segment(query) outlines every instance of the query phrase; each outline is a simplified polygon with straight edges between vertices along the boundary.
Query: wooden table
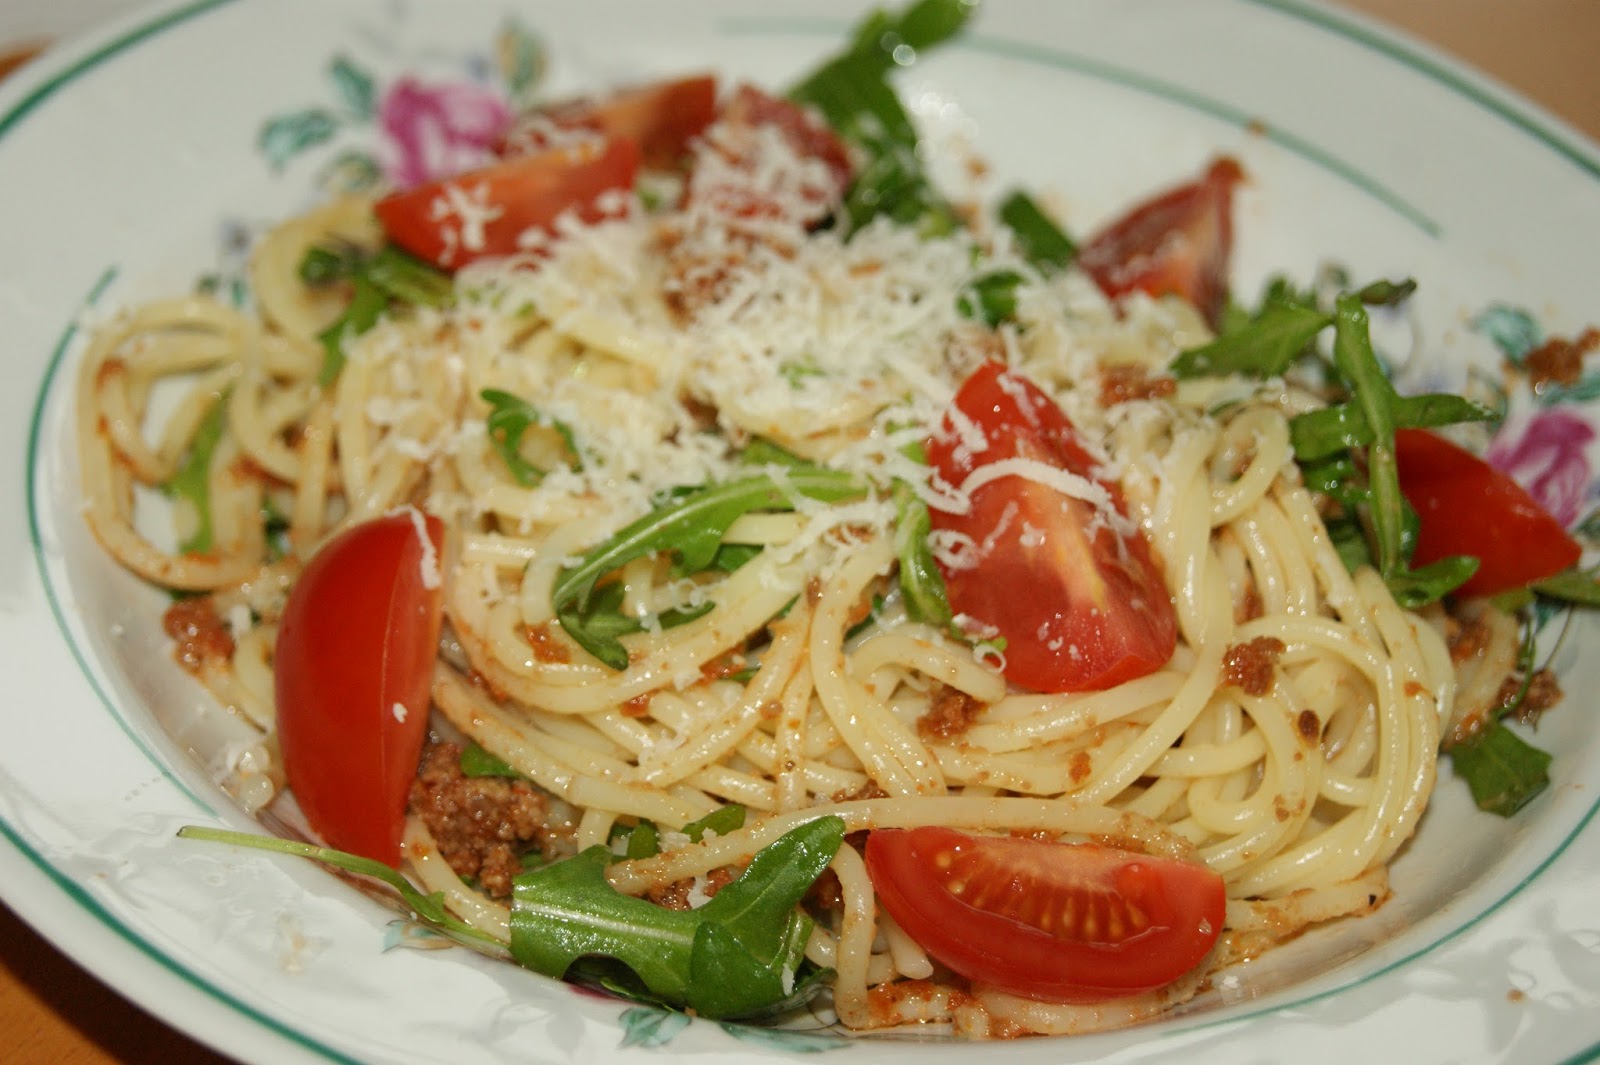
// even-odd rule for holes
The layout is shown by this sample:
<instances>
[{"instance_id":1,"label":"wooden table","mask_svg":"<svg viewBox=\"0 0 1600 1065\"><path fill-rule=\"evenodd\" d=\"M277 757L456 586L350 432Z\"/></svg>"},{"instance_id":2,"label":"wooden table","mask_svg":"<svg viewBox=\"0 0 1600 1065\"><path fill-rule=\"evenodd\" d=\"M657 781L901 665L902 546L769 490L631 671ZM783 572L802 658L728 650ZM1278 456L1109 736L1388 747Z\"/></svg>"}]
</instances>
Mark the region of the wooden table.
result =
<instances>
[{"instance_id":1,"label":"wooden table","mask_svg":"<svg viewBox=\"0 0 1600 1065\"><path fill-rule=\"evenodd\" d=\"M16 1065L106 1065L110 1063L161 1063L165 1065L213 1065L227 1061L115 995L0 905L0 1047L0 1057ZM1600 4L1593 0L1344 0L1348 5L1408 31L1500 79L1595 138L1600 139L1600 69L1594 62L1600 42Z\"/></svg>"}]
</instances>

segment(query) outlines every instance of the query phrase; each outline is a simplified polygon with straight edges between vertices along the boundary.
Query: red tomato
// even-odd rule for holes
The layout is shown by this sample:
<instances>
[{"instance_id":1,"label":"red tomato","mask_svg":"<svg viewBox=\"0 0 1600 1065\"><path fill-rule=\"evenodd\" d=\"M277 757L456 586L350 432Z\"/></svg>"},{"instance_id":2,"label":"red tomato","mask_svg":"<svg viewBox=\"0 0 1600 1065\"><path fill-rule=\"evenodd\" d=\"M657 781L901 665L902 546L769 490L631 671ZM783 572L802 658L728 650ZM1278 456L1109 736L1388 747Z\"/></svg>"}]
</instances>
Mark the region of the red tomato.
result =
<instances>
[{"instance_id":1,"label":"red tomato","mask_svg":"<svg viewBox=\"0 0 1600 1065\"><path fill-rule=\"evenodd\" d=\"M800 156L819 160L828 168L837 186L837 193L843 193L852 181L853 172L848 149L843 141L826 122L789 100L773 96L754 86L742 84L724 107L722 121L750 127L773 126L780 130L790 145Z\"/></svg>"},{"instance_id":2,"label":"red tomato","mask_svg":"<svg viewBox=\"0 0 1600 1065\"><path fill-rule=\"evenodd\" d=\"M867 839L865 864L881 904L908 935L947 967L975 982L1032 999L1059 1002L1096 1002L1159 988L1193 969L1207 956L1223 927L1226 900L1222 878L1205 865L1085 844L1067 844L1013 837L972 837L940 826L905 830L874 830Z\"/></svg>"},{"instance_id":3,"label":"red tomato","mask_svg":"<svg viewBox=\"0 0 1600 1065\"><path fill-rule=\"evenodd\" d=\"M569 210L585 221L597 221L603 214L596 202L604 192L631 189L639 166L639 146L628 138L598 139L507 160L479 170L391 194L375 204L375 212L393 243L443 269L454 269L480 258L518 252L520 236L527 230L550 231L556 219Z\"/></svg>"},{"instance_id":4,"label":"red tomato","mask_svg":"<svg viewBox=\"0 0 1600 1065\"><path fill-rule=\"evenodd\" d=\"M1226 301L1232 240L1232 195L1234 186L1245 178L1241 166L1231 158L1217 159L1200 179L1167 191L1139 205L1097 234L1081 249L1078 261L1107 295L1115 298L1136 290L1155 296L1176 294L1197 306L1213 326L1217 323Z\"/></svg>"},{"instance_id":5,"label":"red tomato","mask_svg":"<svg viewBox=\"0 0 1600 1065\"><path fill-rule=\"evenodd\" d=\"M705 130L717 113L716 80L709 74L622 89L600 99L582 99L553 104L521 117L502 141L500 153L509 157L542 150L548 146L543 124L549 122L560 128L590 129L608 137L628 138L639 144L643 165L655 168L670 168L681 160L691 140Z\"/></svg>"},{"instance_id":6,"label":"red tomato","mask_svg":"<svg viewBox=\"0 0 1600 1065\"><path fill-rule=\"evenodd\" d=\"M441 626L442 594L438 579L444 526L436 518L409 509L356 525L328 542L307 564L292 589L280 623L274 658L277 726L288 784L313 829L332 847L397 866L408 791L418 765L427 727L432 670Z\"/></svg>"},{"instance_id":7,"label":"red tomato","mask_svg":"<svg viewBox=\"0 0 1600 1065\"><path fill-rule=\"evenodd\" d=\"M967 566L942 568L952 609L996 630L1004 640L1005 674L1013 683L1043 692L1100 690L1155 671L1171 657L1176 643L1176 612L1144 535L1137 529L1119 533L1112 522L1126 520L1118 488L1094 477L1095 465L1064 413L1044 392L996 362L978 369L962 386L940 430L927 442L927 458L943 479L957 488L987 466L1013 459L1043 478L1076 478L1082 490L1102 493L1113 515L1038 478L1009 473L976 486L966 515L931 508L932 527L965 534L977 545ZM987 446L975 452L962 439L956 415L981 430Z\"/></svg>"},{"instance_id":8,"label":"red tomato","mask_svg":"<svg viewBox=\"0 0 1600 1065\"><path fill-rule=\"evenodd\" d=\"M1478 571L1456 591L1463 595L1491 595L1518 588L1561 572L1577 563L1583 550L1577 541L1517 483L1476 456L1436 434L1421 429L1401 429L1396 431L1396 453L1402 492L1418 514L1421 524L1412 562L1421 566L1449 556L1466 555L1480 559Z\"/></svg>"},{"instance_id":9,"label":"red tomato","mask_svg":"<svg viewBox=\"0 0 1600 1065\"><path fill-rule=\"evenodd\" d=\"M726 103L690 177L685 196L686 204L705 208L724 219L738 221L783 221L812 226L827 217L850 185L852 170L846 145L825 122L795 104L742 84ZM796 158L802 162L816 160L822 167L794 166Z\"/></svg>"}]
</instances>

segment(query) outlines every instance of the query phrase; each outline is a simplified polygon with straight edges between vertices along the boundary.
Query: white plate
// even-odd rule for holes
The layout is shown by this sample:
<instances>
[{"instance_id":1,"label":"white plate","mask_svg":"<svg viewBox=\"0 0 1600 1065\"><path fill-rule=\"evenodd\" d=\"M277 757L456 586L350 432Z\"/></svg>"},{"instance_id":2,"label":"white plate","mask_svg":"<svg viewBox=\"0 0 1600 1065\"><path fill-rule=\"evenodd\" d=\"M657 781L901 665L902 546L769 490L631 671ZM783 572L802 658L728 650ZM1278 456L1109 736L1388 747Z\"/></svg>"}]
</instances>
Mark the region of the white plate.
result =
<instances>
[{"instance_id":1,"label":"white plate","mask_svg":"<svg viewBox=\"0 0 1600 1065\"><path fill-rule=\"evenodd\" d=\"M59 945L150 1011L245 1061L522 1062L780 1058L813 1050L839 1061L968 1061L972 1047L775 1034L700 1021L678 1024L459 951L388 950L391 913L308 864L173 839L183 823L250 826L189 754L216 745L215 719L147 624L156 598L98 556L79 521L68 403L87 318L137 298L184 289L203 273L238 270L238 234L311 203L336 161L381 143L360 103L361 71L380 94L404 70L433 81L497 83L490 42L513 16L547 38L554 86L602 85L709 66L780 87L838 42L857 11L847 2L544 5L376 0L205 0L156 6L50 56L0 94L0 310L10 386L0 396L6 447L26 460L0 472L1 542L13 563L0 590L0 628L10 684L0 756L0 892ZM1453 65L1339 13L1286 0L996 2L970 36L906 72L902 88L941 141L973 140L999 176L1050 194L1080 233L1132 198L1191 173L1217 151L1238 155L1253 178L1238 208L1237 291L1248 296L1275 269L1303 278L1324 258L1345 262L1357 278L1412 275L1423 281L1415 319L1429 359L1405 370L1408 382L1451 386L1469 365L1498 366L1480 312L1521 307L1547 332L1569 337L1600 317L1600 152L1569 129ZM1588 720L1599 677L1586 627L1559 653L1569 699L1541 725L1539 743L1557 752L1552 789L1511 823L1471 811L1460 782L1443 773L1435 806L1396 868L1397 897L1373 918L1317 931L1224 978L1197 1009L1148 1028L1069 1040L1029 1040L982 1050L1011 1062L1193 1060L1577 1062L1600 1058L1600 825L1600 739ZM1558 472L1585 514L1593 504L1596 448L1528 458L1519 475ZM321 128L329 138L275 157L300 132ZM1593 422L1586 402L1558 407ZM1526 408L1504 435L1521 437Z\"/></svg>"}]
</instances>

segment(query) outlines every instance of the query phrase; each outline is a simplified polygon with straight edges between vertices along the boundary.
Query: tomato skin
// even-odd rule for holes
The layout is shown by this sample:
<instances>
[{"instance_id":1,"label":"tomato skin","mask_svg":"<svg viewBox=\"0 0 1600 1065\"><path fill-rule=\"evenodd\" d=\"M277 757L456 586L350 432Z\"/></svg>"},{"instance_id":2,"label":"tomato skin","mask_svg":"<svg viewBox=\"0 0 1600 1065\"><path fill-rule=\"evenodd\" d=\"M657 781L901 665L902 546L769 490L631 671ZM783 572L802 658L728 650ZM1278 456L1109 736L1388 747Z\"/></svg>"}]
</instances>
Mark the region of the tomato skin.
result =
<instances>
[{"instance_id":1,"label":"tomato skin","mask_svg":"<svg viewBox=\"0 0 1600 1065\"><path fill-rule=\"evenodd\" d=\"M643 166L660 169L670 168L681 161L691 141L705 130L717 114L717 78L706 74L624 88L599 98L560 102L523 116L503 138L498 154L510 157L545 149L539 129L541 120L567 129L588 129L610 138L627 138L638 144Z\"/></svg>"},{"instance_id":2,"label":"tomato skin","mask_svg":"<svg viewBox=\"0 0 1600 1065\"><path fill-rule=\"evenodd\" d=\"M1420 566L1457 554L1479 558L1479 569L1455 594L1484 597L1515 589L1564 571L1580 561L1582 546L1513 479L1440 435L1421 429L1396 430L1396 455L1402 492L1419 515L1420 527L1412 562Z\"/></svg>"},{"instance_id":3,"label":"tomato skin","mask_svg":"<svg viewBox=\"0 0 1600 1065\"><path fill-rule=\"evenodd\" d=\"M444 530L438 518L408 509L358 524L333 538L310 559L292 588L279 627L274 657L277 728L288 784L312 828L332 847L398 866L407 794L416 772L427 728L432 674L442 620L442 593L437 577Z\"/></svg>"},{"instance_id":4,"label":"tomato skin","mask_svg":"<svg viewBox=\"0 0 1600 1065\"><path fill-rule=\"evenodd\" d=\"M551 231L557 218L570 210L587 223L604 217L597 202L604 192L631 190L640 165L639 145L626 138L599 139L517 157L459 176L436 181L385 196L373 208L390 239L406 251L448 271L482 258L519 252L519 238L527 230ZM465 201L483 215L478 224L468 223L454 205Z\"/></svg>"},{"instance_id":5,"label":"tomato skin","mask_svg":"<svg viewBox=\"0 0 1600 1065\"><path fill-rule=\"evenodd\" d=\"M932 528L966 534L977 546L968 566L941 566L952 609L994 630L1006 641L1004 676L1017 685L1045 692L1100 690L1148 674L1168 662L1176 646L1176 614L1143 532L1119 533L1092 504L1034 480L1009 474L980 485L972 493L972 507L966 515L930 508ZM925 446L929 462L945 481L957 487L985 466L1009 459L1033 460L1097 483L1120 517L1126 514L1118 488L1094 477L1095 463L1062 410L1044 392L993 361L974 372L956 393L954 411L982 430L987 447L977 453L964 446L952 413Z\"/></svg>"},{"instance_id":6,"label":"tomato skin","mask_svg":"<svg viewBox=\"0 0 1600 1065\"><path fill-rule=\"evenodd\" d=\"M685 206L701 209L717 218L735 223L777 221L812 226L826 218L849 187L853 173L847 146L827 124L791 101L775 97L749 85L740 85L729 97L696 160L685 191ZM794 166L795 159L774 158L772 131L799 163L816 162L822 166Z\"/></svg>"},{"instance_id":7,"label":"tomato skin","mask_svg":"<svg viewBox=\"0 0 1600 1065\"><path fill-rule=\"evenodd\" d=\"M750 127L771 126L779 129L796 153L803 157L819 160L828 168L840 195L849 187L853 176L853 168L847 146L834 130L823 121L791 101L770 94L749 84L742 84L734 92L723 110L722 121Z\"/></svg>"},{"instance_id":8,"label":"tomato skin","mask_svg":"<svg viewBox=\"0 0 1600 1065\"><path fill-rule=\"evenodd\" d=\"M943 827L873 830L866 845L866 866L880 903L908 935L946 966L977 983L1041 1001L1084 1003L1126 996L1161 987L1190 971L1208 955L1224 925L1226 898L1222 878L1203 864L1138 854L1092 844L1064 844L1017 837L974 837Z\"/></svg>"},{"instance_id":9,"label":"tomato skin","mask_svg":"<svg viewBox=\"0 0 1600 1065\"><path fill-rule=\"evenodd\" d=\"M1137 290L1153 296L1178 295L1195 305L1214 327L1218 322L1227 299L1229 268L1233 239L1232 204L1234 186L1244 180L1244 172L1236 160L1224 157L1213 162L1203 176L1144 201L1108 225L1082 247L1078 261L1109 297L1116 298Z\"/></svg>"}]
</instances>

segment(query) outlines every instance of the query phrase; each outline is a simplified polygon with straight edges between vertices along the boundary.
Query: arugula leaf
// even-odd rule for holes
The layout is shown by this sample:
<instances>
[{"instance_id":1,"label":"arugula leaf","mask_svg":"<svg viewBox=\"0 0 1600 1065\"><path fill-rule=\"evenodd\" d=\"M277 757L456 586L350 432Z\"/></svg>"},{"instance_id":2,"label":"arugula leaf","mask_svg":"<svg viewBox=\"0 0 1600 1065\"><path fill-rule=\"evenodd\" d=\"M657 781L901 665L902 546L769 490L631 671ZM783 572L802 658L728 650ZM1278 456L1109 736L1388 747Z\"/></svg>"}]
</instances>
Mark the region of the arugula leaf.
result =
<instances>
[{"instance_id":1,"label":"arugula leaf","mask_svg":"<svg viewBox=\"0 0 1600 1065\"><path fill-rule=\"evenodd\" d=\"M1352 389L1352 398L1344 407L1361 412L1370 433L1366 461L1367 487L1370 497L1367 518L1379 572L1388 580L1406 573L1409 554L1403 548L1403 516L1407 505L1401 492L1395 450L1395 402L1398 398L1370 346L1367 315L1357 295L1342 295L1337 302L1334 348L1334 364ZM1408 586L1407 605L1421 605L1410 601L1420 589ZM1439 569L1441 561L1428 569Z\"/></svg>"},{"instance_id":2,"label":"arugula leaf","mask_svg":"<svg viewBox=\"0 0 1600 1065\"><path fill-rule=\"evenodd\" d=\"M204 840L308 858L348 872L376 879L394 890L420 921L470 946L499 948L503 945L491 936L452 916L445 907L442 892L424 894L392 868L376 860L295 840L198 826L184 826L176 832L180 838Z\"/></svg>"},{"instance_id":3,"label":"arugula leaf","mask_svg":"<svg viewBox=\"0 0 1600 1065\"><path fill-rule=\"evenodd\" d=\"M1505 817L1511 816L1549 786L1548 768L1553 757L1529 744L1504 723L1504 719L1518 712L1528 694L1536 671L1537 637L1541 622L1536 611L1524 616L1523 636L1516 666L1522 678L1518 690L1498 707L1492 708L1479 732L1470 739L1447 748L1455 771L1467 784L1478 808Z\"/></svg>"},{"instance_id":4,"label":"arugula leaf","mask_svg":"<svg viewBox=\"0 0 1600 1065\"><path fill-rule=\"evenodd\" d=\"M608 844L613 844L620 839L626 840L624 858L633 860L652 857L660 853L660 833L656 825L648 819L641 819L633 825L614 824L608 838ZM746 817L746 808L739 804L730 804L718 808L705 816L684 826L683 833L694 843L700 843L708 832L720 836L742 828Z\"/></svg>"},{"instance_id":5,"label":"arugula leaf","mask_svg":"<svg viewBox=\"0 0 1600 1065\"><path fill-rule=\"evenodd\" d=\"M836 816L824 816L800 825L758 852L743 873L699 910L669 910L617 892L604 877L611 855L603 845L515 878L511 922L511 954L522 965L553 977L563 977L580 958L602 956L626 965L656 999L717 1019L754 1014L787 997L795 984L811 922L795 907L843 843L844 822Z\"/></svg>"},{"instance_id":6,"label":"arugula leaf","mask_svg":"<svg viewBox=\"0 0 1600 1065\"><path fill-rule=\"evenodd\" d=\"M1344 449L1370 446L1376 437L1364 407L1346 403L1300 414L1291 423L1291 437L1298 459L1315 460ZM1389 419L1393 428L1434 428L1465 422L1498 420L1497 412L1457 395L1436 393L1412 396L1389 395L1388 400Z\"/></svg>"},{"instance_id":7,"label":"arugula leaf","mask_svg":"<svg viewBox=\"0 0 1600 1065\"><path fill-rule=\"evenodd\" d=\"M1510 728L1496 720L1491 722L1472 740L1451 747L1450 754L1455 772L1466 780L1478 808L1507 817L1513 815L1548 787L1551 755L1528 744Z\"/></svg>"},{"instance_id":8,"label":"arugula leaf","mask_svg":"<svg viewBox=\"0 0 1600 1065\"><path fill-rule=\"evenodd\" d=\"M1407 278L1396 282L1381 279L1370 283L1359 290L1358 297L1364 305L1389 307L1397 306L1413 295L1417 288L1415 279Z\"/></svg>"},{"instance_id":9,"label":"arugula leaf","mask_svg":"<svg viewBox=\"0 0 1600 1065\"><path fill-rule=\"evenodd\" d=\"M1077 256L1077 245L1024 191L1016 190L1007 195L998 206L997 213L1000 221L1011 230L1025 259L1042 270L1066 268Z\"/></svg>"},{"instance_id":10,"label":"arugula leaf","mask_svg":"<svg viewBox=\"0 0 1600 1065\"><path fill-rule=\"evenodd\" d=\"M332 385L342 371L345 361L344 346L347 341L372 329L388 308L389 302L388 296L364 275L357 275L352 282L352 297L343 314L317 336L324 347L324 360L318 378L319 384L325 387Z\"/></svg>"},{"instance_id":11,"label":"arugula leaf","mask_svg":"<svg viewBox=\"0 0 1600 1065\"><path fill-rule=\"evenodd\" d=\"M978 278L964 288L957 297L957 310L967 319L981 322L992 329L1016 316L1016 290L1023 280L1021 275L1011 270L1000 270Z\"/></svg>"},{"instance_id":12,"label":"arugula leaf","mask_svg":"<svg viewBox=\"0 0 1600 1065\"><path fill-rule=\"evenodd\" d=\"M897 480L892 491L897 510L895 538L898 563L898 579L907 610L913 619L954 632L954 617L943 576L933 557L929 542L931 518L927 505L908 484Z\"/></svg>"},{"instance_id":13,"label":"arugula leaf","mask_svg":"<svg viewBox=\"0 0 1600 1065\"><path fill-rule=\"evenodd\" d=\"M520 452L521 439L530 427L543 427L553 429L559 434L572 458L569 464L572 469L582 469L573 429L563 422L547 416L518 396L501 390L485 389L479 394L492 408L486 419L490 440L517 482L527 488L541 483L547 472L527 461Z\"/></svg>"},{"instance_id":14,"label":"arugula leaf","mask_svg":"<svg viewBox=\"0 0 1600 1065\"><path fill-rule=\"evenodd\" d=\"M1329 525L1346 563L1372 561L1401 605L1412 609L1436 600L1469 579L1479 563L1466 555L1443 559L1417 570L1409 567L1418 519L1400 492L1394 441L1396 427L1443 424L1489 414L1486 410L1459 397L1436 395L1399 397L1371 346L1367 315L1359 292L1339 296L1335 313L1334 367L1350 390L1351 398L1343 404L1298 416L1290 422L1291 439L1308 484L1339 501L1347 511L1345 522L1358 522L1368 548L1364 559L1350 529L1333 520ZM1347 453L1363 448L1364 463L1355 462Z\"/></svg>"},{"instance_id":15,"label":"arugula leaf","mask_svg":"<svg viewBox=\"0 0 1600 1065\"><path fill-rule=\"evenodd\" d=\"M700 843L708 832L719 837L743 828L746 818L746 808L740 804L729 804L718 808L705 816L684 826L683 831L692 842Z\"/></svg>"},{"instance_id":16,"label":"arugula leaf","mask_svg":"<svg viewBox=\"0 0 1600 1065\"><path fill-rule=\"evenodd\" d=\"M1251 316L1236 306L1229 306L1216 340L1181 353L1170 366L1174 374L1181 378L1236 373L1261 377L1281 376L1303 357L1316 357L1314 339L1335 320L1321 307L1315 290L1302 290L1281 275L1268 281L1258 310ZM1357 290L1356 298L1365 306L1397 306L1414 293L1417 286L1412 278L1397 282L1379 279ZM1343 281L1341 270L1336 276Z\"/></svg>"},{"instance_id":17,"label":"arugula leaf","mask_svg":"<svg viewBox=\"0 0 1600 1065\"><path fill-rule=\"evenodd\" d=\"M458 761L459 767L464 776L471 778L495 777L514 778L522 778L524 775L504 760L475 743L470 743L463 746Z\"/></svg>"},{"instance_id":18,"label":"arugula leaf","mask_svg":"<svg viewBox=\"0 0 1600 1065\"><path fill-rule=\"evenodd\" d=\"M343 314L318 335L324 350L324 359L318 382L325 387L332 384L342 370L345 361L344 346L347 340L372 329L393 304L447 307L454 299L453 283L448 276L390 244L373 253L352 244L312 246L301 260L298 271L301 281L312 287L323 287L346 280L352 285L352 297Z\"/></svg>"},{"instance_id":19,"label":"arugula leaf","mask_svg":"<svg viewBox=\"0 0 1600 1065\"><path fill-rule=\"evenodd\" d=\"M804 460L780 445L764 437L753 437L738 453L739 460L742 464L754 466L776 465L785 466L803 466L807 464Z\"/></svg>"},{"instance_id":20,"label":"arugula leaf","mask_svg":"<svg viewBox=\"0 0 1600 1065\"><path fill-rule=\"evenodd\" d=\"M1574 567L1554 576L1534 583L1530 586L1532 591L1541 596L1580 606L1600 606L1600 565L1583 569Z\"/></svg>"},{"instance_id":21,"label":"arugula leaf","mask_svg":"<svg viewBox=\"0 0 1600 1065\"><path fill-rule=\"evenodd\" d=\"M1319 333L1334 321L1329 315L1293 302L1269 300L1258 314L1244 326L1223 333L1209 343L1180 353L1171 364L1172 373L1181 378L1221 375L1235 373L1264 377L1281 376L1301 356Z\"/></svg>"},{"instance_id":22,"label":"arugula leaf","mask_svg":"<svg viewBox=\"0 0 1600 1065\"><path fill-rule=\"evenodd\" d=\"M672 500L620 530L608 540L592 549L577 565L559 573L552 594L558 621L572 638L607 666L619 671L627 668L628 656L618 637L628 631L619 628L595 598L601 579L632 560L661 552L675 552L679 569L688 574L702 572L716 561L726 531L743 513L793 510L797 496L831 502L864 496L868 486L851 474L805 465L753 475L723 484L706 486Z\"/></svg>"},{"instance_id":23,"label":"arugula leaf","mask_svg":"<svg viewBox=\"0 0 1600 1065\"><path fill-rule=\"evenodd\" d=\"M214 535L210 502L209 481L210 467L226 423L227 392L215 399L197 428L191 447L183 463L170 479L162 485L162 491L168 498L185 501L192 507L196 523L194 531L178 544L180 554L203 554L214 549Z\"/></svg>"},{"instance_id":24,"label":"arugula leaf","mask_svg":"<svg viewBox=\"0 0 1600 1065\"><path fill-rule=\"evenodd\" d=\"M362 263L367 277L375 286L399 303L440 308L449 306L455 301L454 284L450 276L392 245L385 245Z\"/></svg>"},{"instance_id":25,"label":"arugula leaf","mask_svg":"<svg viewBox=\"0 0 1600 1065\"><path fill-rule=\"evenodd\" d=\"M694 981L686 990L684 1003L698 1015L715 1019L745 1016L763 1011L769 1005L785 997L803 960L804 946L813 925L812 920L791 907L775 940L776 946L770 958L755 956L741 940L723 925L713 922L701 925L695 937L690 958L691 975L716 974L719 979ZM733 974L742 974L743 979L726 979Z\"/></svg>"},{"instance_id":26,"label":"arugula leaf","mask_svg":"<svg viewBox=\"0 0 1600 1065\"><path fill-rule=\"evenodd\" d=\"M917 225L927 235L950 233L961 226L958 217L929 181L918 158L916 129L887 79L890 70L913 61L921 52L958 34L967 23L975 6L974 0L918 0L896 16L877 10L859 24L846 48L792 87L787 95L796 102L816 107L836 133L855 146L866 161L846 195L841 222L850 233L882 214L904 225Z\"/></svg>"},{"instance_id":27,"label":"arugula leaf","mask_svg":"<svg viewBox=\"0 0 1600 1065\"><path fill-rule=\"evenodd\" d=\"M625 841L622 857L631 860L635 860L653 857L660 853L659 838L659 831L654 823L647 819L642 819L632 825L614 824L607 842L613 844L620 839Z\"/></svg>"},{"instance_id":28,"label":"arugula leaf","mask_svg":"<svg viewBox=\"0 0 1600 1065\"><path fill-rule=\"evenodd\" d=\"M668 910L617 892L604 877L612 856L608 848L593 846L576 855L514 878L511 936L512 956L523 966L559 979L576 959L588 955L608 955L626 963L652 991L670 1000L683 1001L690 979L689 955L701 920L694 911Z\"/></svg>"},{"instance_id":29,"label":"arugula leaf","mask_svg":"<svg viewBox=\"0 0 1600 1065\"><path fill-rule=\"evenodd\" d=\"M761 545L753 544L725 543L720 546L708 568L726 574L731 574L758 556L764 550Z\"/></svg>"}]
</instances>

